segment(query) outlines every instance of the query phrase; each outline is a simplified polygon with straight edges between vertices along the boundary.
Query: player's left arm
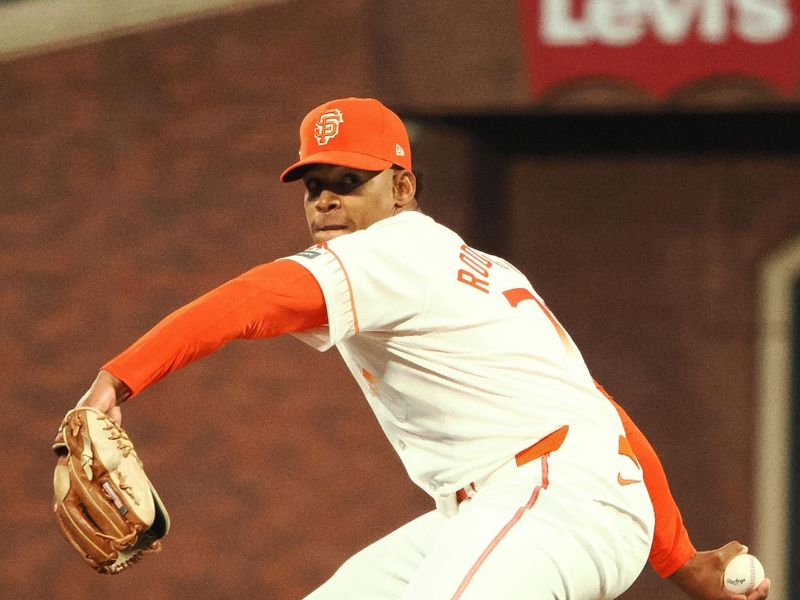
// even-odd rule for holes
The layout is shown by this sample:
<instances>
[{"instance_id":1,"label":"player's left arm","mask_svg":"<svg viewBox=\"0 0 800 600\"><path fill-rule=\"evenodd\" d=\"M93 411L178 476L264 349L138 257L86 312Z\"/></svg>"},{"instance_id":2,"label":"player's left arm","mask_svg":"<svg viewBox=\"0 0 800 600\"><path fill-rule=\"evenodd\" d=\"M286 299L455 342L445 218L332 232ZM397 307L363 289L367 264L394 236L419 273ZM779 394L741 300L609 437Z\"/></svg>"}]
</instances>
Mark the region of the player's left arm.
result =
<instances>
[{"instance_id":1,"label":"player's left arm","mask_svg":"<svg viewBox=\"0 0 800 600\"><path fill-rule=\"evenodd\" d=\"M763 600L767 598L770 581L766 580L748 596L733 593L723 589L723 575L726 564L736 555L747 552L747 548L737 542L732 542L716 550L698 552L691 541L676 503L671 493L663 467L653 447L629 416L601 386L596 384L616 409L622 421L626 435L643 470L645 483L654 508L655 518L654 538L649 559L652 566L659 575L670 580L694 600Z\"/></svg>"},{"instance_id":2,"label":"player's left arm","mask_svg":"<svg viewBox=\"0 0 800 600\"><path fill-rule=\"evenodd\" d=\"M129 347L102 367L97 377L77 405L94 407L111 415L118 423L121 419L120 404L170 373L216 351L233 339L267 338L321 326L327 322L327 312L324 297L317 281L305 268L290 260L279 260L258 266L211 291L169 315Z\"/></svg>"}]
</instances>

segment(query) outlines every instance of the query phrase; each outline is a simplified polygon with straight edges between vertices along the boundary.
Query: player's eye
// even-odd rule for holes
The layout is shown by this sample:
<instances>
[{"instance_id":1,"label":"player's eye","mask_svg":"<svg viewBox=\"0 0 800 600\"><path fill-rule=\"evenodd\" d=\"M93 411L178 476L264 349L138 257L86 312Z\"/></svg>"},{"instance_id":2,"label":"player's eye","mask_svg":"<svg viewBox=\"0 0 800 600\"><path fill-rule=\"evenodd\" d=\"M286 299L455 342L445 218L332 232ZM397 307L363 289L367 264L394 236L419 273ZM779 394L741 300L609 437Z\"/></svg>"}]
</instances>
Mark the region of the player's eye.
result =
<instances>
[{"instance_id":1,"label":"player's eye","mask_svg":"<svg viewBox=\"0 0 800 600\"><path fill-rule=\"evenodd\" d=\"M305 187L308 195L311 196L316 196L320 191L320 183L318 179L312 178L310 179L304 180Z\"/></svg>"},{"instance_id":2,"label":"player's eye","mask_svg":"<svg viewBox=\"0 0 800 600\"><path fill-rule=\"evenodd\" d=\"M338 178L334 185L331 186L333 190L337 193L345 195L351 193L363 183L362 179L356 173L345 173L340 177Z\"/></svg>"},{"instance_id":3,"label":"player's eye","mask_svg":"<svg viewBox=\"0 0 800 600\"><path fill-rule=\"evenodd\" d=\"M356 187L360 184L360 180L358 176L352 173L347 173L342 178L342 182L344 186L351 187Z\"/></svg>"}]
</instances>

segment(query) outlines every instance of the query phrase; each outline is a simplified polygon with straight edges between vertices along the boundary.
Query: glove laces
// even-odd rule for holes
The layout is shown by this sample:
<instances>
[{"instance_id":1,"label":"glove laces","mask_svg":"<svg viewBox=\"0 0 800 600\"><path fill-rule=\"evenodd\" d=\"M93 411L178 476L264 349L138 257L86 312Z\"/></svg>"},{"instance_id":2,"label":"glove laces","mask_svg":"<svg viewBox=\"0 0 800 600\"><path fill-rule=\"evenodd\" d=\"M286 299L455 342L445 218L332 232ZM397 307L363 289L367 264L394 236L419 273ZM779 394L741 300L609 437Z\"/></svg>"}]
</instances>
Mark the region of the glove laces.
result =
<instances>
[{"instance_id":1,"label":"glove laces","mask_svg":"<svg viewBox=\"0 0 800 600\"><path fill-rule=\"evenodd\" d=\"M126 458L133 452L133 445L128 436L123 430L116 425L108 415L103 414L101 415L97 415L97 419L103 421L107 421L103 429L108 432L109 439L114 440L123 457Z\"/></svg>"}]
</instances>

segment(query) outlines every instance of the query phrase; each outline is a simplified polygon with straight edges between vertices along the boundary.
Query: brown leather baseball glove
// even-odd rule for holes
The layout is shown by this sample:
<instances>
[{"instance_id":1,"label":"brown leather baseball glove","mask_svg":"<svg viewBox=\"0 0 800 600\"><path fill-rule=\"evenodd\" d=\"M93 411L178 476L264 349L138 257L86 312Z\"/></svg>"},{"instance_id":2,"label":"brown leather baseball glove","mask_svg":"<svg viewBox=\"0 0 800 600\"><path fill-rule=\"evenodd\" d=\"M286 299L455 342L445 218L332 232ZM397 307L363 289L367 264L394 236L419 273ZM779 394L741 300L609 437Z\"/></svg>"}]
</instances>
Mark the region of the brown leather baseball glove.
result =
<instances>
[{"instance_id":1,"label":"brown leather baseball glove","mask_svg":"<svg viewBox=\"0 0 800 600\"><path fill-rule=\"evenodd\" d=\"M149 480L127 434L105 413L96 409L83 407L70 410L64 418L53 446L60 458L54 474L54 509L56 520L63 535L91 567L103 574L116 574L136 563L144 554L160 551L160 540L169 530L169 517L158 495Z\"/></svg>"}]
</instances>

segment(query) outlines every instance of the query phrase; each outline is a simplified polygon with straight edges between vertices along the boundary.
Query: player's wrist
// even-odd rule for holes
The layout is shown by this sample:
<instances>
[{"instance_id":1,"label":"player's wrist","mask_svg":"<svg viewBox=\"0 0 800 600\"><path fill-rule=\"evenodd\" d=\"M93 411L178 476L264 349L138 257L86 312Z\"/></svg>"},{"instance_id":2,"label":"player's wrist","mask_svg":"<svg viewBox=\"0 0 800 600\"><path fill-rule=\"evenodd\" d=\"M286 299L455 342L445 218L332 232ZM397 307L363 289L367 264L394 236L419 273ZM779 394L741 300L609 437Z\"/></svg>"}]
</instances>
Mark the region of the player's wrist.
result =
<instances>
[{"instance_id":1,"label":"player's wrist","mask_svg":"<svg viewBox=\"0 0 800 600\"><path fill-rule=\"evenodd\" d=\"M117 423L121 423L121 414L120 405L131 396L131 390L122 380L105 370L101 370L90 387L78 402L76 407L87 408L94 408L108 414Z\"/></svg>"},{"instance_id":2,"label":"player's wrist","mask_svg":"<svg viewBox=\"0 0 800 600\"><path fill-rule=\"evenodd\" d=\"M108 371L104 370L100 370L92 386L93 387L97 386L113 392L114 404L119 405L126 401L132 394L131 388L123 381Z\"/></svg>"},{"instance_id":3,"label":"player's wrist","mask_svg":"<svg viewBox=\"0 0 800 600\"><path fill-rule=\"evenodd\" d=\"M673 583L679 588L688 596L694 599L698 599L703 598L702 592L705 587L705 580L706 570L702 567L703 557L698 557L698 553L695 553L668 578Z\"/></svg>"}]
</instances>

